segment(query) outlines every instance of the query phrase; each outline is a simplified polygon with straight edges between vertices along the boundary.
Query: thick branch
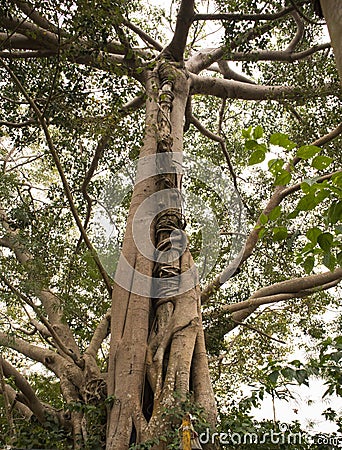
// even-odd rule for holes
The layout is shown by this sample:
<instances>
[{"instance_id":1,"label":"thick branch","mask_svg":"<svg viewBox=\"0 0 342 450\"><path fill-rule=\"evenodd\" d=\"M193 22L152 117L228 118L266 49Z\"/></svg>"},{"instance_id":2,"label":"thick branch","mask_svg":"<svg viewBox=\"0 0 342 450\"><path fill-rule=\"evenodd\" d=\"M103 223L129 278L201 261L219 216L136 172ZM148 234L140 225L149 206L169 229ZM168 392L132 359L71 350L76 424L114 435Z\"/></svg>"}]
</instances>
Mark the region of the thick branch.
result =
<instances>
[{"instance_id":1,"label":"thick branch","mask_svg":"<svg viewBox=\"0 0 342 450\"><path fill-rule=\"evenodd\" d=\"M4 376L8 378L11 377L17 387L24 395L27 401L25 403L35 415L41 424L45 423L46 418L45 417L46 409L42 403L40 402L32 388L25 378L8 362L6 361L0 355L0 364L2 365Z\"/></svg>"},{"instance_id":2,"label":"thick branch","mask_svg":"<svg viewBox=\"0 0 342 450\"><path fill-rule=\"evenodd\" d=\"M10 348L17 351L22 354L35 361L40 362L45 365L47 365L47 360L52 359L58 358L62 358L54 352L48 349L31 344L19 338L16 338L10 334L4 332L0 332L0 345Z\"/></svg>"},{"instance_id":3,"label":"thick branch","mask_svg":"<svg viewBox=\"0 0 342 450\"><path fill-rule=\"evenodd\" d=\"M17 18L9 18L2 15L0 18L0 25L7 29L21 34L25 36L32 42L34 42L42 48L55 49L59 44L57 35L39 27L39 26L30 22L21 20Z\"/></svg>"},{"instance_id":4,"label":"thick branch","mask_svg":"<svg viewBox=\"0 0 342 450\"><path fill-rule=\"evenodd\" d=\"M54 33L58 33L58 29L55 25L50 22L45 18L39 14L33 6L28 3L21 0L11 0L12 2L13 3L17 5L19 9L39 27L53 32Z\"/></svg>"},{"instance_id":5,"label":"thick branch","mask_svg":"<svg viewBox=\"0 0 342 450\"><path fill-rule=\"evenodd\" d=\"M95 358L99 349L100 349L101 345L104 340L108 335L110 331L111 309L109 309L101 320L96 329L94 333L90 343L85 353Z\"/></svg>"},{"instance_id":6,"label":"thick branch","mask_svg":"<svg viewBox=\"0 0 342 450\"><path fill-rule=\"evenodd\" d=\"M285 51L288 52L293 52L296 47L300 42L302 39L304 35L304 30L305 30L303 22L300 17L297 11L294 11L292 15L297 25L297 30L296 34L289 44Z\"/></svg>"},{"instance_id":7,"label":"thick branch","mask_svg":"<svg viewBox=\"0 0 342 450\"><path fill-rule=\"evenodd\" d=\"M191 88L191 94L211 95L221 98L226 98L250 100L271 100L287 98L294 98L304 95L299 88L284 86L268 86L254 85L237 81L211 77L204 77L193 74L190 74L192 83Z\"/></svg>"},{"instance_id":8,"label":"thick branch","mask_svg":"<svg viewBox=\"0 0 342 450\"><path fill-rule=\"evenodd\" d=\"M174 60L179 62L183 60L183 56L187 40L189 30L191 25L193 21L194 13L194 0L182 0L178 14L177 19L174 35L170 43L166 48L164 52L168 55Z\"/></svg>"},{"instance_id":9,"label":"thick branch","mask_svg":"<svg viewBox=\"0 0 342 450\"><path fill-rule=\"evenodd\" d=\"M4 388L4 392L1 393L7 395L9 401L12 409L15 408L19 411L26 420L29 420L33 414L31 410L25 404L20 401L20 396L19 396L17 391L7 384L5 384Z\"/></svg>"},{"instance_id":10,"label":"thick branch","mask_svg":"<svg viewBox=\"0 0 342 450\"><path fill-rule=\"evenodd\" d=\"M328 289L337 285L342 279L342 269L338 269L333 272L327 272L304 277L300 277L277 283L273 285L260 289L253 294L248 300L228 305L224 305L221 310L222 311L233 313L239 311L252 308L253 310L262 305L297 298L301 298L306 297L316 292Z\"/></svg>"}]
</instances>

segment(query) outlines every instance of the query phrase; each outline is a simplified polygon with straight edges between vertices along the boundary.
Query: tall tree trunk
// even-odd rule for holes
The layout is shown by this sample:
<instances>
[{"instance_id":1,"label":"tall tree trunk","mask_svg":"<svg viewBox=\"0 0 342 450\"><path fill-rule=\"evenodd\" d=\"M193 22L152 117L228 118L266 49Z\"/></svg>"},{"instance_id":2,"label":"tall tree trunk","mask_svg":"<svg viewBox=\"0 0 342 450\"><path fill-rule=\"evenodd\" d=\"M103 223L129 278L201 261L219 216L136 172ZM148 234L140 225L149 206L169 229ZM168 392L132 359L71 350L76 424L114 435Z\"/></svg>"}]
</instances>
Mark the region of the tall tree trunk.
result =
<instances>
[{"instance_id":1,"label":"tall tree trunk","mask_svg":"<svg viewBox=\"0 0 342 450\"><path fill-rule=\"evenodd\" d=\"M339 0L320 0L321 5L324 17L326 21L328 28L335 57L336 63L340 78L342 84L342 2Z\"/></svg>"},{"instance_id":2,"label":"tall tree trunk","mask_svg":"<svg viewBox=\"0 0 342 450\"><path fill-rule=\"evenodd\" d=\"M131 442L140 443L166 434L172 424L172 417L164 414L165 409L177 408L192 391L192 400L204 408L211 423L215 421L215 404L210 382L202 327L200 305L200 293L197 283L197 274L182 230L184 222L182 216L180 191L181 183L181 163L184 117L190 82L185 70L180 64L160 60L155 70L148 72L146 89L147 94L144 144L140 154L137 177L132 198L122 252L118 267L113 295L111 338L108 377L108 393L113 396L113 406L109 414L107 432L107 450L126 450ZM149 238L157 249L157 257L142 250ZM154 449L167 448L161 441Z\"/></svg>"}]
</instances>

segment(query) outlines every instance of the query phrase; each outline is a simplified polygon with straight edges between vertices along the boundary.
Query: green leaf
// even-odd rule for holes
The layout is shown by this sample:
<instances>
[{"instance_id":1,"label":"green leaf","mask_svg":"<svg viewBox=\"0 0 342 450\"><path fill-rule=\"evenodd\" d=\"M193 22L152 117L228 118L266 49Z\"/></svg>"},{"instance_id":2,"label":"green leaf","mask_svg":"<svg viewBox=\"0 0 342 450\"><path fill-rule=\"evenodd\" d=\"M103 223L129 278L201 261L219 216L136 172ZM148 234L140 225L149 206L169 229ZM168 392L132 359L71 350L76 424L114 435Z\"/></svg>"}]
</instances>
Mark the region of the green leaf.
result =
<instances>
[{"instance_id":1,"label":"green leaf","mask_svg":"<svg viewBox=\"0 0 342 450\"><path fill-rule=\"evenodd\" d=\"M249 129L243 129L241 132L243 137L247 139L251 137L252 127L251 125L250 127L247 128Z\"/></svg>"},{"instance_id":2,"label":"green leaf","mask_svg":"<svg viewBox=\"0 0 342 450\"><path fill-rule=\"evenodd\" d=\"M247 140L245 144L245 148L248 150L253 150L259 146L260 145L256 142L258 141L252 140Z\"/></svg>"},{"instance_id":3,"label":"green leaf","mask_svg":"<svg viewBox=\"0 0 342 450\"><path fill-rule=\"evenodd\" d=\"M308 256L305 260L303 264L304 269L307 274L311 273L312 270L314 266L314 263L315 261L313 256Z\"/></svg>"},{"instance_id":4,"label":"green leaf","mask_svg":"<svg viewBox=\"0 0 342 450\"><path fill-rule=\"evenodd\" d=\"M282 170L280 174L276 176L274 183L276 185L284 185L288 184L291 180L292 176L288 171Z\"/></svg>"},{"instance_id":5,"label":"green leaf","mask_svg":"<svg viewBox=\"0 0 342 450\"><path fill-rule=\"evenodd\" d=\"M270 212L268 216L269 220L274 221L281 215L281 207L282 206L278 205Z\"/></svg>"},{"instance_id":6,"label":"green leaf","mask_svg":"<svg viewBox=\"0 0 342 450\"><path fill-rule=\"evenodd\" d=\"M335 224L340 221L341 221L342 217L342 201L334 201L329 208L327 216L329 223L334 224Z\"/></svg>"},{"instance_id":7,"label":"green leaf","mask_svg":"<svg viewBox=\"0 0 342 450\"><path fill-rule=\"evenodd\" d=\"M264 225L268 222L268 216L263 213L262 213L260 217L260 222L263 226Z\"/></svg>"},{"instance_id":8,"label":"green leaf","mask_svg":"<svg viewBox=\"0 0 342 450\"><path fill-rule=\"evenodd\" d=\"M308 386L309 386L308 378L308 374L306 370L302 369L298 369L300 370L295 371L295 377L296 379L299 384L304 384Z\"/></svg>"},{"instance_id":9,"label":"green leaf","mask_svg":"<svg viewBox=\"0 0 342 450\"><path fill-rule=\"evenodd\" d=\"M317 239L317 242L323 251L329 251L331 247L333 242L333 238L332 234L331 234L327 232L320 234Z\"/></svg>"},{"instance_id":10,"label":"green leaf","mask_svg":"<svg viewBox=\"0 0 342 450\"><path fill-rule=\"evenodd\" d=\"M267 376L269 377L267 377L272 384L275 385L277 381L280 374L279 371L276 370L272 372Z\"/></svg>"},{"instance_id":11,"label":"green leaf","mask_svg":"<svg viewBox=\"0 0 342 450\"><path fill-rule=\"evenodd\" d=\"M288 236L288 231L286 227L275 227L273 230L273 241L280 241L286 239Z\"/></svg>"},{"instance_id":12,"label":"green leaf","mask_svg":"<svg viewBox=\"0 0 342 450\"><path fill-rule=\"evenodd\" d=\"M300 199L297 205L296 209L302 211L307 211L315 208L317 205L316 197L315 197L314 193L309 193Z\"/></svg>"},{"instance_id":13,"label":"green leaf","mask_svg":"<svg viewBox=\"0 0 342 450\"><path fill-rule=\"evenodd\" d=\"M342 187L342 171L338 173L333 175L331 179L334 184L340 187Z\"/></svg>"},{"instance_id":14,"label":"green leaf","mask_svg":"<svg viewBox=\"0 0 342 450\"><path fill-rule=\"evenodd\" d=\"M282 170L284 164L284 160L280 158L276 159L270 159L268 163L269 171L275 175L281 170Z\"/></svg>"},{"instance_id":15,"label":"green leaf","mask_svg":"<svg viewBox=\"0 0 342 450\"><path fill-rule=\"evenodd\" d=\"M306 233L306 237L315 245L316 245L318 236L322 234L322 232L319 228L315 227L308 229Z\"/></svg>"},{"instance_id":16,"label":"green leaf","mask_svg":"<svg viewBox=\"0 0 342 450\"><path fill-rule=\"evenodd\" d=\"M311 185L310 185L306 182L302 182L300 186L301 186L301 190L306 194L309 193L311 189Z\"/></svg>"},{"instance_id":17,"label":"green leaf","mask_svg":"<svg viewBox=\"0 0 342 450\"><path fill-rule=\"evenodd\" d=\"M314 156L322 150L318 147L313 145L304 145L299 148L296 154L296 156L300 158L305 160L310 158Z\"/></svg>"},{"instance_id":18,"label":"green leaf","mask_svg":"<svg viewBox=\"0 0 342 450\"><path fill-rule=\"evenodd\" d=\"M251 165L257 164L265 160L265 151L261 150L262 149L257 149L250 156L248 164Z\"/></svg>"},{"instance_id":19,"label":"green leaf","mask_svg":"<svg viewBox=\"0 0 342 450\"><path fill-rule=\"evenodd\" d=\"M297 146L296 145L293 141L289 140L288 136L284 134L280 133L275 133L271 135L270 139L270 143L273 145L275 145L280 146L289 150L290 150Z\"/></svg>"},{"instance_id":20,"label":"green leaf","mask_svg":"<svg viewBox=\"0 0 342 450\"><path fill-rule=\"evenodd\" d=\"M335 257L334 256L334 255L329 252L327 253L325 253L323 259L323 264L331 271L333 271L334 270L336 266L336 262L337 262Z\"/></svg>"},{"instance_id":21,"label":"green leaf","mask_svg":"<svg viewBox=\"0 0 342 450\"><path fill-rule=\"evenodd\" d=\"M284 378L290 381L292 381L295 375L295 370L289 367L286 367L281 370L281 374L282 374Z\"/></svg>"},{"instance_id":22,"label":"green leaf","mask_svg":"<svg viewBox=\"0 0 342 450\"><path fill-rule=\"evenodd\" d=\"M327 156L321 155L317 155L313 160L311 164L311 166L317 169L318 170L323 170L327 168L331 163L333 160L333 159Z\"/></svg>"},{"instance_id":23,"label":"green leaf","mask_svg":"<svg viewBox=\"0 0 342 450\"><path fill-rule=\"evenodd\" d=\"M258 139L262 137L264 132L262 127L258 125L254 130L253 135L254 139Z\"/></svg>"}]
</instances>

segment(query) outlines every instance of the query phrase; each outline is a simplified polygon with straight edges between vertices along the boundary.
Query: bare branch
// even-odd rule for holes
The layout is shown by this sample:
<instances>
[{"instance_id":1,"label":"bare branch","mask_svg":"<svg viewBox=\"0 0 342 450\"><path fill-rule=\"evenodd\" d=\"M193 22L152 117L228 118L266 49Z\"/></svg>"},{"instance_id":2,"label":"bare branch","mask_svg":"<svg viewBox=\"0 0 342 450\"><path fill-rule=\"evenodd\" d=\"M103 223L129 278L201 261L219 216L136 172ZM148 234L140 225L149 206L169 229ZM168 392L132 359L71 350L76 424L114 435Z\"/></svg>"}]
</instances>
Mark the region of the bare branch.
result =
<instances>
[{"instance_id":1,"label":"bare branch","mask_svg":"<svg viewBox=\"0 0 342 450\"><path fill-rule=\"evenodd\" d=\"M46 348L36 346L25 341L19 338L15 337L10 334L0 331L0 345L15 350L31 359L35 361L40 362L46 366L49 359L53 360L56 358L63 358L54 352Z\"/></svg>"},{"instance_id":2,"label":"bare branch","mask_svg":"<svg viewBox=\"0 0 342 450\"><path fill-rule=\"evenodd\" d=\"M260 26L256 26L252 29L246 32L241 34L236 40L230 43L229 49L225 46L213 49L207 49L204 51L200 51L190 58L186 65L187 69L191 72L197 74L203 70L211 66L215 62L219 61L223 59L231 59L226 56L241 45L241 44L249 42L275 27L275 23L270 22Z\"/></svg>"},{"instance_id":3,"label":"bare branch","mask_svg":"<svg viewBox=\"0 0 342 450\"><path fill-rule=\"evenodd\" d=\"M232 319L234 323L238 324L236 325L241 325L248 329L249 329L256 332L261 335L271 340L284 344L286 344L286 342L282 340L275 338L272 336L249 324Z\"/></svg>"},{"instance_id":4,"label":"bare branch","mask_svg":"<svg viewBox=\"0 0 342 450\"><path fill-rule=\"evenodd\" d=\"M224 61L218 61L219 70L222 75L223 75L225 79L230 79L241 82L255 85L256 83L247 77L236 72L230 68L227 61L223 60Z\"/></svg>"},{"instance_id":5,"label":"bare branch","mask_svg":"<svg viewBox=\"0 0 342 450\"><path fill-rule=\"evenodd\" d=\"M47 411L43 404L40 402L32 388L25 378L8 362L3 359L0 354L0 364L2 367L5 377L9 378L11 377L17 387L24 395L26 400L25 404L27 405L37 418L42 425L46 420L45 415ZM51 411L48 412L51 413Z\"/></svg>"},{"instance_id":6,"label":"bare branch","mask_svg":"<svg viewBox=\"0 0 342 450\"><path fill-rule=\"evenodd\" d=\"M12 409L15 408L19 411L26 420L29 420L33 414L31 410L23 403L19 400L21 399L16 390L6 383L4 387L4 391L0 391L3 392L1 393L7 395L9 401Z\"/></svg>"},{"instance_id":7,"label":"bare branch","mask_svg":"<svg viewBox=\"0 0 342 450\"><path fill-rule=\"evenodd\" d=\"M9 35L8 33L0 32L0 44L1 48L17 49L34 50L38 50L44 48L42 45L38 43L33 39L21 34L16 33Z\"/></svg>"},{"instance_id":8,"label":"bare branch","mask_svg":"<svg viewBox=\"0 0 342 450\"><path fill-rule=\"evenodd\" d=\"M183 60L183 55L187 40L189 30L191 25L193 21L194 13L194 0L182 0L179 11L177 17L176 28L172 39L169 45L165 48L164 52L166 55L170 55L172 59L179 62Z\"/></svg>"},{"instance_id":9,"label":"bare branch","mask_svg":"<svg viewBox=\"0 0 342 450\"><path fill-rule=\"evenodd\" d=\"M32 41L41 46L41 48L56 49L59 45L58 37L56 34L41 28L35 24L32 23L25 20L24 21L17 18L9 18L2 15L0 18L0 25L9 30L14 31L21 34L25 36L32 42Z\"/></svg>"},{"instance_id":10,"label":"bare branch","mask_svg":"<svg viewBox=\"0 0 342 450\"><path fill-rule=\"evenodd\" d=\"M284 86L268 86L254 85L233 80L230 80L219 78L198 76L194 74L190 74L192 84L191 87L191 94L212 95L221 98L226 98L250 100L271 100L287 98L295 98L296 96L303 95L299 88Z\"/></svg>"},{"instance_id":11,"label":"bare branch","mask_svg":"<svg viewBox=\"0 0 342 450\"><path fill-rule=\"evenodd\" d=\"M297 30L296 34L285 50L285 52L293 52L296 47L300 42L302 39L304 35L304 25L298 13L296 11L292 13L292 15L297 25Z\"/></svg>"},{"instance_id":12,"label":"bare branch","mask_svg":"<svg viewBox=\"0 0 342 450\"><path fill-rule=\"evenodd\" d=\"M221 310L222 311L231 313L247 309L255 310L258 306L296 298L303 298L320 291L329 289L337 285L342 279L342 269L337 269L333 272L327 272L304 277L300 277L277 283L273 285L260 289L253 294L248 300L228 305L224 305Z\"/></svg>"},{"instance_id":13,"label":"bare branch","mask_svg":"<svg viewBox=\"0 0 342 450\"><path fill-rule=\"evenodd\" d=\"M26 121L19 123L4 121L0 121L0 126L6 126L10 128L23 128L25 127L36 123L34 119L30 119ZM0 55L1 57L1 53Z\"/></svg>"},{"instance_id":14,"label":"bare branch","mask_svg":"<svg viewBox=\"0 0 342 450\"><path fill-rule=\"evenodd\" d=\"M158 42L152 38L146 33L138 27L132 23L127 20L124 20L123 23L125 26L133 31L144 41L149 44L153 46L156 50L161 51L163 50L163 46Z\"/></svg>"},{"instance_id":15,"label":"bare branch","mask_svg":"<svg viewBox=\"0 0 342 450\"><path fill-rule=\"evenodd\" d=\"M190 123L192 123L202 134L210 139L215 141L219 143L220 145L228 166L231 177L232 177L235 188L238 192L237 180L237 177L234 170L233 166L232 166L229 154L227 150L225 139L222 137L213 133L202 125L198 119L196 119L192 114L190 117Z\"/></svg>"},{"instance_id":16,"label":"bare branch","mask_svg":"<svg viewBox=\"0 0 342 450\"><path fill-rule=\"evenodd\" d=\"M78 360L77 354L69 349L65 347L65 346L54 329L41 313L39 311L34 304L30 299L15 288L9 281L6 277L0 275L0 278L4 283L17 297L23 301L33 309L52 337L59 348L63 353L71 358L79 365L82 365Z\"/></svg>"},{"instance_id":17,"label":"bare branch","mask_svg":"<svg viewBox=\"0 0 342 450\"><path fill-rule=\"evenodd\" d=\"M58 29L55 25L50 22L45 18L38 13L33 6L28 3L21 0L11 0L12 2L18 6L20 10L38 26L43 29L51 31L55 33L58 33Z\"/></svg>"},{"instance_id":18,"label":"bare branch","mask_svg":"<svg viewBox=\"0 0 342 450\"><path fill-rule=\"evenodd\" d=\"M90 343L84 354L86 354L94 358L95 358L101 345L104 340L108 335L110 331L111 309L109 309L99 323L94 333Z\"/></svg>"}]
</instances>

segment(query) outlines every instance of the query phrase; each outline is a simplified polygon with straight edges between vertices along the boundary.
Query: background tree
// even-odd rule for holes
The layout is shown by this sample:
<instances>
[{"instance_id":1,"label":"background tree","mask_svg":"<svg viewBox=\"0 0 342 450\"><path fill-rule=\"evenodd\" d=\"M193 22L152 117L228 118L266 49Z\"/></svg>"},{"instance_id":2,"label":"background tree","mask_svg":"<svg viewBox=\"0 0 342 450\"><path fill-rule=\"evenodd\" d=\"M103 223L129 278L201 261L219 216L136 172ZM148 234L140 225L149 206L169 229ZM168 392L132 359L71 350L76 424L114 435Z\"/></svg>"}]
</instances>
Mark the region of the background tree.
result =
<instances>
[{"instance_id":1,"label":"background tree","mask_svg":"<svg viewBox=\"0 0 342 450\"><path fill-rule=\"evenodd\" d=\"M285 356L295 333L303 332L324 343L328 333L341 333L340 319L323 329L316 317L337 301L325 293L341 281L341 175L338 139L342 129L338 115L340 89L333 56L311 1L284 2L195 2L190 0L171 5L170 14L145 2L97 1L26 2L17 0L3 2L0 19L1 67L1 261L2 311L0 388L6 421L2 422L4 441L15 445L69 448L178 448L180 422L191 412L212 427L218 418L208 365L209 351L214 385L220 402L225 402L227 390L251 380L276 382L280 374L305 383L310 370L328 377L332 393L340 381L332 366L325 366L328 346L338 346L338 339L324 344L315 365L314 354L311 368L275 366L274 361ZM232 259L234 212L201 180L185 183L185 193L191 190L209 201L220 229L218 257L212 271L200 284L193 260L201 264L200 248L203 237L196 210L182 210L182 154L204 158L230 175L241 210L244 204L248 228L242 250ZM114 217L117 227L114 239L121 247L120 257L114 257L98 216L102 209ZM137 159L137 173L133 193L126 192L125 181L120 182L119 171ZM112 191L122 199L118 209L108 212ZM141 247L149 238L159 252L143 252ZM184 234L185 220L189 223L189 238Z\"/></svg>"}]
</instances>

